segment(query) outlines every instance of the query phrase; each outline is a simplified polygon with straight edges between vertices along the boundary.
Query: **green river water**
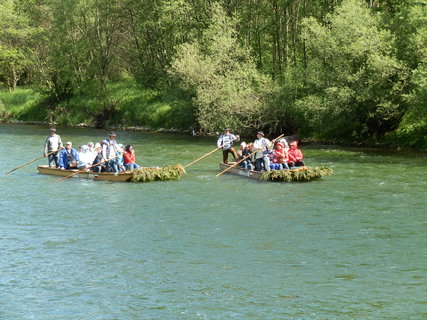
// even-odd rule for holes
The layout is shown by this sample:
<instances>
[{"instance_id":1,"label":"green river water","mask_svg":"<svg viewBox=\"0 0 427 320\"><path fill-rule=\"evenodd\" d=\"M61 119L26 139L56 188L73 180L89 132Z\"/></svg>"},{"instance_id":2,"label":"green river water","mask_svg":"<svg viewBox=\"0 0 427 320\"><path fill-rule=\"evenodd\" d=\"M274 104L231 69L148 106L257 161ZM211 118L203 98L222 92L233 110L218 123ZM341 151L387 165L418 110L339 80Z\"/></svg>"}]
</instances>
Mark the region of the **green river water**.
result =
<instances>
[{"instance_id":1,"label":"green river water","mask_svg":"<svg viewBox=\"0 0 427 320\"><path fill-rule=\"evenodd\" d=\"M220 152L190 167L180 181L139 184L90 181L74 178L55 184L56 178L37 174L36 164L45 164L45 158L7 175L0 174L0 319L62 319L338 319L427 319L427 155L423 153L394 152L378 150L347 149L333 146L302 146L308 166L326 165L333 168L335 174L310 183L267 183L226 175L217 178ZM181 135L117 131L117 140L125 144L134 143L139 165L152 166L180 163L185 165L215 147L215 138L200 138ZM41 155L48 128L43 126L0 125L0 166L4 172ZM104 139L108 131L76 128L59 128L63 141L71 140L76 145Z\"/></svg>"}]
</instances>

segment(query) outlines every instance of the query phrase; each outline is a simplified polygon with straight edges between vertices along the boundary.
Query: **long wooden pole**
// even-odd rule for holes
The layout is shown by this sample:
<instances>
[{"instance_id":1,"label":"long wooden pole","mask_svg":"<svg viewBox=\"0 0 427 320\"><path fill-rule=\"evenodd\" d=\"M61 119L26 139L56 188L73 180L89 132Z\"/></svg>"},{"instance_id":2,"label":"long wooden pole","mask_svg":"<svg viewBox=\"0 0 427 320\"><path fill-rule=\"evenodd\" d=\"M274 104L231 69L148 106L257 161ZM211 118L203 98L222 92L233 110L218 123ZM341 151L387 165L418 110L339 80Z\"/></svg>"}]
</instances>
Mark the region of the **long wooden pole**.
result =
<instances>
[{"instance_id":1,"label":"long wooden pole","mask_svg":"<svg viewBox=\"0 0 427 320\"><path fill-rule=\"evenodd\" d=\"M220 149L226 144L224 142L224 144L218 147L204 155L190 163L183 167L186 168L195 163L210 155L211 154ZM236 138L232 139L227 143L229 143L236 139Z\"/></svg>"},{"instance_id":2,"label":"long wooden pole","mask_svg":"<svg viewBox=\"0 0 427 320\"><path fill-rule=\"evenodd\" d=\"M72 177L77 174L84 172L86 170L102 164L103 164L120 156L121 155L117 155L117 156L111 158L103 161L96 164L80 170L76 171L69 175L59 179L54 182L60 182L64 180Z\"/></svg>"},{"instance_id":3,"label":"long wooden pole","mask_svg":"<svg viewBox=\"0 0 427 320\"><path fill-rule=\"evenodd\" d=\"M217 177L221 175L231 169L235 167L243 161L250 157L257 152L263 149L261 148L256 150L252 153L240 160L231 166L219 173L215 176ZM272 140L271 142L273 142L279 139L285 135L283 134L278 137Z\"/></svg>"},{"instance_id":4,"label":"long wooden pole","mask_svg":"<svg viewBox=\"0 0 427 320\"><path fill-rule=\"evenodd\" d=\"M65 148L61 147L55 151L53 151L49 153L48 154L37 158L32 160L17 167L5 173L5 174L9 174L20 168L21 168L29 164L41 159L45 157L47 157L52 154L58 152L63 149Z\"/></svg>"}]
</instances>

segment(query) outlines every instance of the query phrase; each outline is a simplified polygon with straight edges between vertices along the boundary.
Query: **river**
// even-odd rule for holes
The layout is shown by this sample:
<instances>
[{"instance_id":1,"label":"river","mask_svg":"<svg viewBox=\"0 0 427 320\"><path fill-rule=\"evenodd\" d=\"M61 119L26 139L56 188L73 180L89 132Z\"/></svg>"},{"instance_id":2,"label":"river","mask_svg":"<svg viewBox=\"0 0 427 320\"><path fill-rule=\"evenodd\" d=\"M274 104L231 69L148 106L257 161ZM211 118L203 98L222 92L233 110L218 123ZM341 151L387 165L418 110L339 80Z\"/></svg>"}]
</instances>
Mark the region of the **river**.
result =
<instances>
[{"instance_id":1,"label":"river","mask_svg":"<svg viewBox=\"0 0 427 320\"><path fill-rule=\"evenodd\" d=\"M36 174L36 164L45 164L45 158L7 175L0 174L0 319L63 319L308 319L427 319L427 213L427 154L343 148L334 146L302 146L307 165L325 165L333 168L335 174L310 183L264 183L226 175L216 178L220 152L190 167L180 181L139 184L90 181L75 178L56 183L54 177ZM179 163L186 164L214 148L215 139L169 134L116 131L118 142L134 144L139 165L154 166ZM46 126L0 125L0 166L4 172L41 155L43 144L48 132ZM71 140L76 145L103 140L108 131L82 128L58 128L63 141Z\"/></svg>"}]
</instances>

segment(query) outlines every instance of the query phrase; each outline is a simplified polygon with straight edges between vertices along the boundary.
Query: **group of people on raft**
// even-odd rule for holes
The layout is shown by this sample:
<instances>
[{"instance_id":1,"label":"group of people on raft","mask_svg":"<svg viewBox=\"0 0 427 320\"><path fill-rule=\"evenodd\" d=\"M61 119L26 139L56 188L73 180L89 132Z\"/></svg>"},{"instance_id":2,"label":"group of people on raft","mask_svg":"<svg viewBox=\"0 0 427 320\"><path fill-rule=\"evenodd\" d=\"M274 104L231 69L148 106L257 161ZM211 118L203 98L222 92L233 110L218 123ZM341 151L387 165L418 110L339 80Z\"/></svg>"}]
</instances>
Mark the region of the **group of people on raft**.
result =
<instances>
[{"instance_id":1,"label":"group of people on raft","mask_svg":"<svg viewBox=\"0 0 427 320\"><path fill-rule=\"evenodd\" d=\"M89 170L96 172L110 172L117 173L121 171L138 169L139 167L136 161L133 145L130 144L125 147L116 141L116 135L113 131L108 134L108 138L99 143L90 142L85 145L81 145L78 151L72 147L72 142L67 141L64 148L61 138L56 132L56 128L51 128L50 133L45 142L44 149L44 156L48 157L48 161L49 167L64 170L74 169ZM265 137L262 131L257 131L257 139L252 143L241 142L239 150L236 151L233 143L241 141L239 135L230 134L230 128L224 128L224 133L217 139L217 147L222 149L223 157L223 163L227 164L229 154L231 153L235 161L242 160L239 165L243 168L251 170L261 171L280 170L288 170L293 167L299 167L304 166L303 155L300 149L298 149L297 141L293 141L288 144L285 138L271 141Z\"/></svg>"},{"instance_id":2,"label":"group of people on raft","mask_svg":"<svg viewBox=\"0 0 427 320\"><path fill-rule=\"evenodd\" d=\"M68 141L64 147L60 136L56 132L56 128L51 128L50 133L45 142L44 149L44 156L48 158L49 167L64 170L74 169L85 170L90 170L96 172L108 172L117 173L121 171L138 169L140 167L136 163L136 159L132 143L125 147L121 144L117 143L116 139L116 135L113 131L108 134L108 138L99 143L90 142L85 145L81 145L78 151L72 147L72 142Z\"/></svg>"},{"instance_id":3,"label":"group of people on raft","mask_svg":"<svg viewBox=\"0 0 427 320\"><path fill-rule=\"evenodd\" d=\"M301 151L298 147L297 141L293 141L288 144L285 138L282 138L277 141L271 141L265 137L262 131L257 132L257 139L252 143L241 142L239 150L237 152L234 147L233 142L239 142L240 138L239 135L230 134L230 128L224 128L224 133L217 139L217 147L222 149L223 157L223 163L228 164L228 156L231 152L234 158L234 161L241 161L239 166L246 169L259 171L282 170L288 170L291 168L304 166L303 155Z\"/></svg>"}]
</instances>

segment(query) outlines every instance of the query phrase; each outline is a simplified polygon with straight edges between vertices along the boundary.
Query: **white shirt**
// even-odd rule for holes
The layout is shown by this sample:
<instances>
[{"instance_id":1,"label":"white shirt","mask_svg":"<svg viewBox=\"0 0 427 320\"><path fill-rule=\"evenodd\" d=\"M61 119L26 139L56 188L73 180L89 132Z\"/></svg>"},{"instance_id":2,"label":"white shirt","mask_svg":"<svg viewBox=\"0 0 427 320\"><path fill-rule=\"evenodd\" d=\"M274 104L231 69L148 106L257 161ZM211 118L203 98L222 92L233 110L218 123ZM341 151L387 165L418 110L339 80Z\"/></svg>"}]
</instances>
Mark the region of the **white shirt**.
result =
<instances>
[{"instance_id":1,"label":"white shirt","mask_svg":"<svg viewBox=\"0 0 427 320\"><path fill-rule=\"evenodd\" d=\"M268 149L270 149L272 148L272 144L270 140L266 138L262 138L260 139L256 139L254 142L254 146L255 150L260 150L260 152L257 152L256 155L256 159L262 158L264 155L268 154Z\"/></svg>"}]
</instances>

